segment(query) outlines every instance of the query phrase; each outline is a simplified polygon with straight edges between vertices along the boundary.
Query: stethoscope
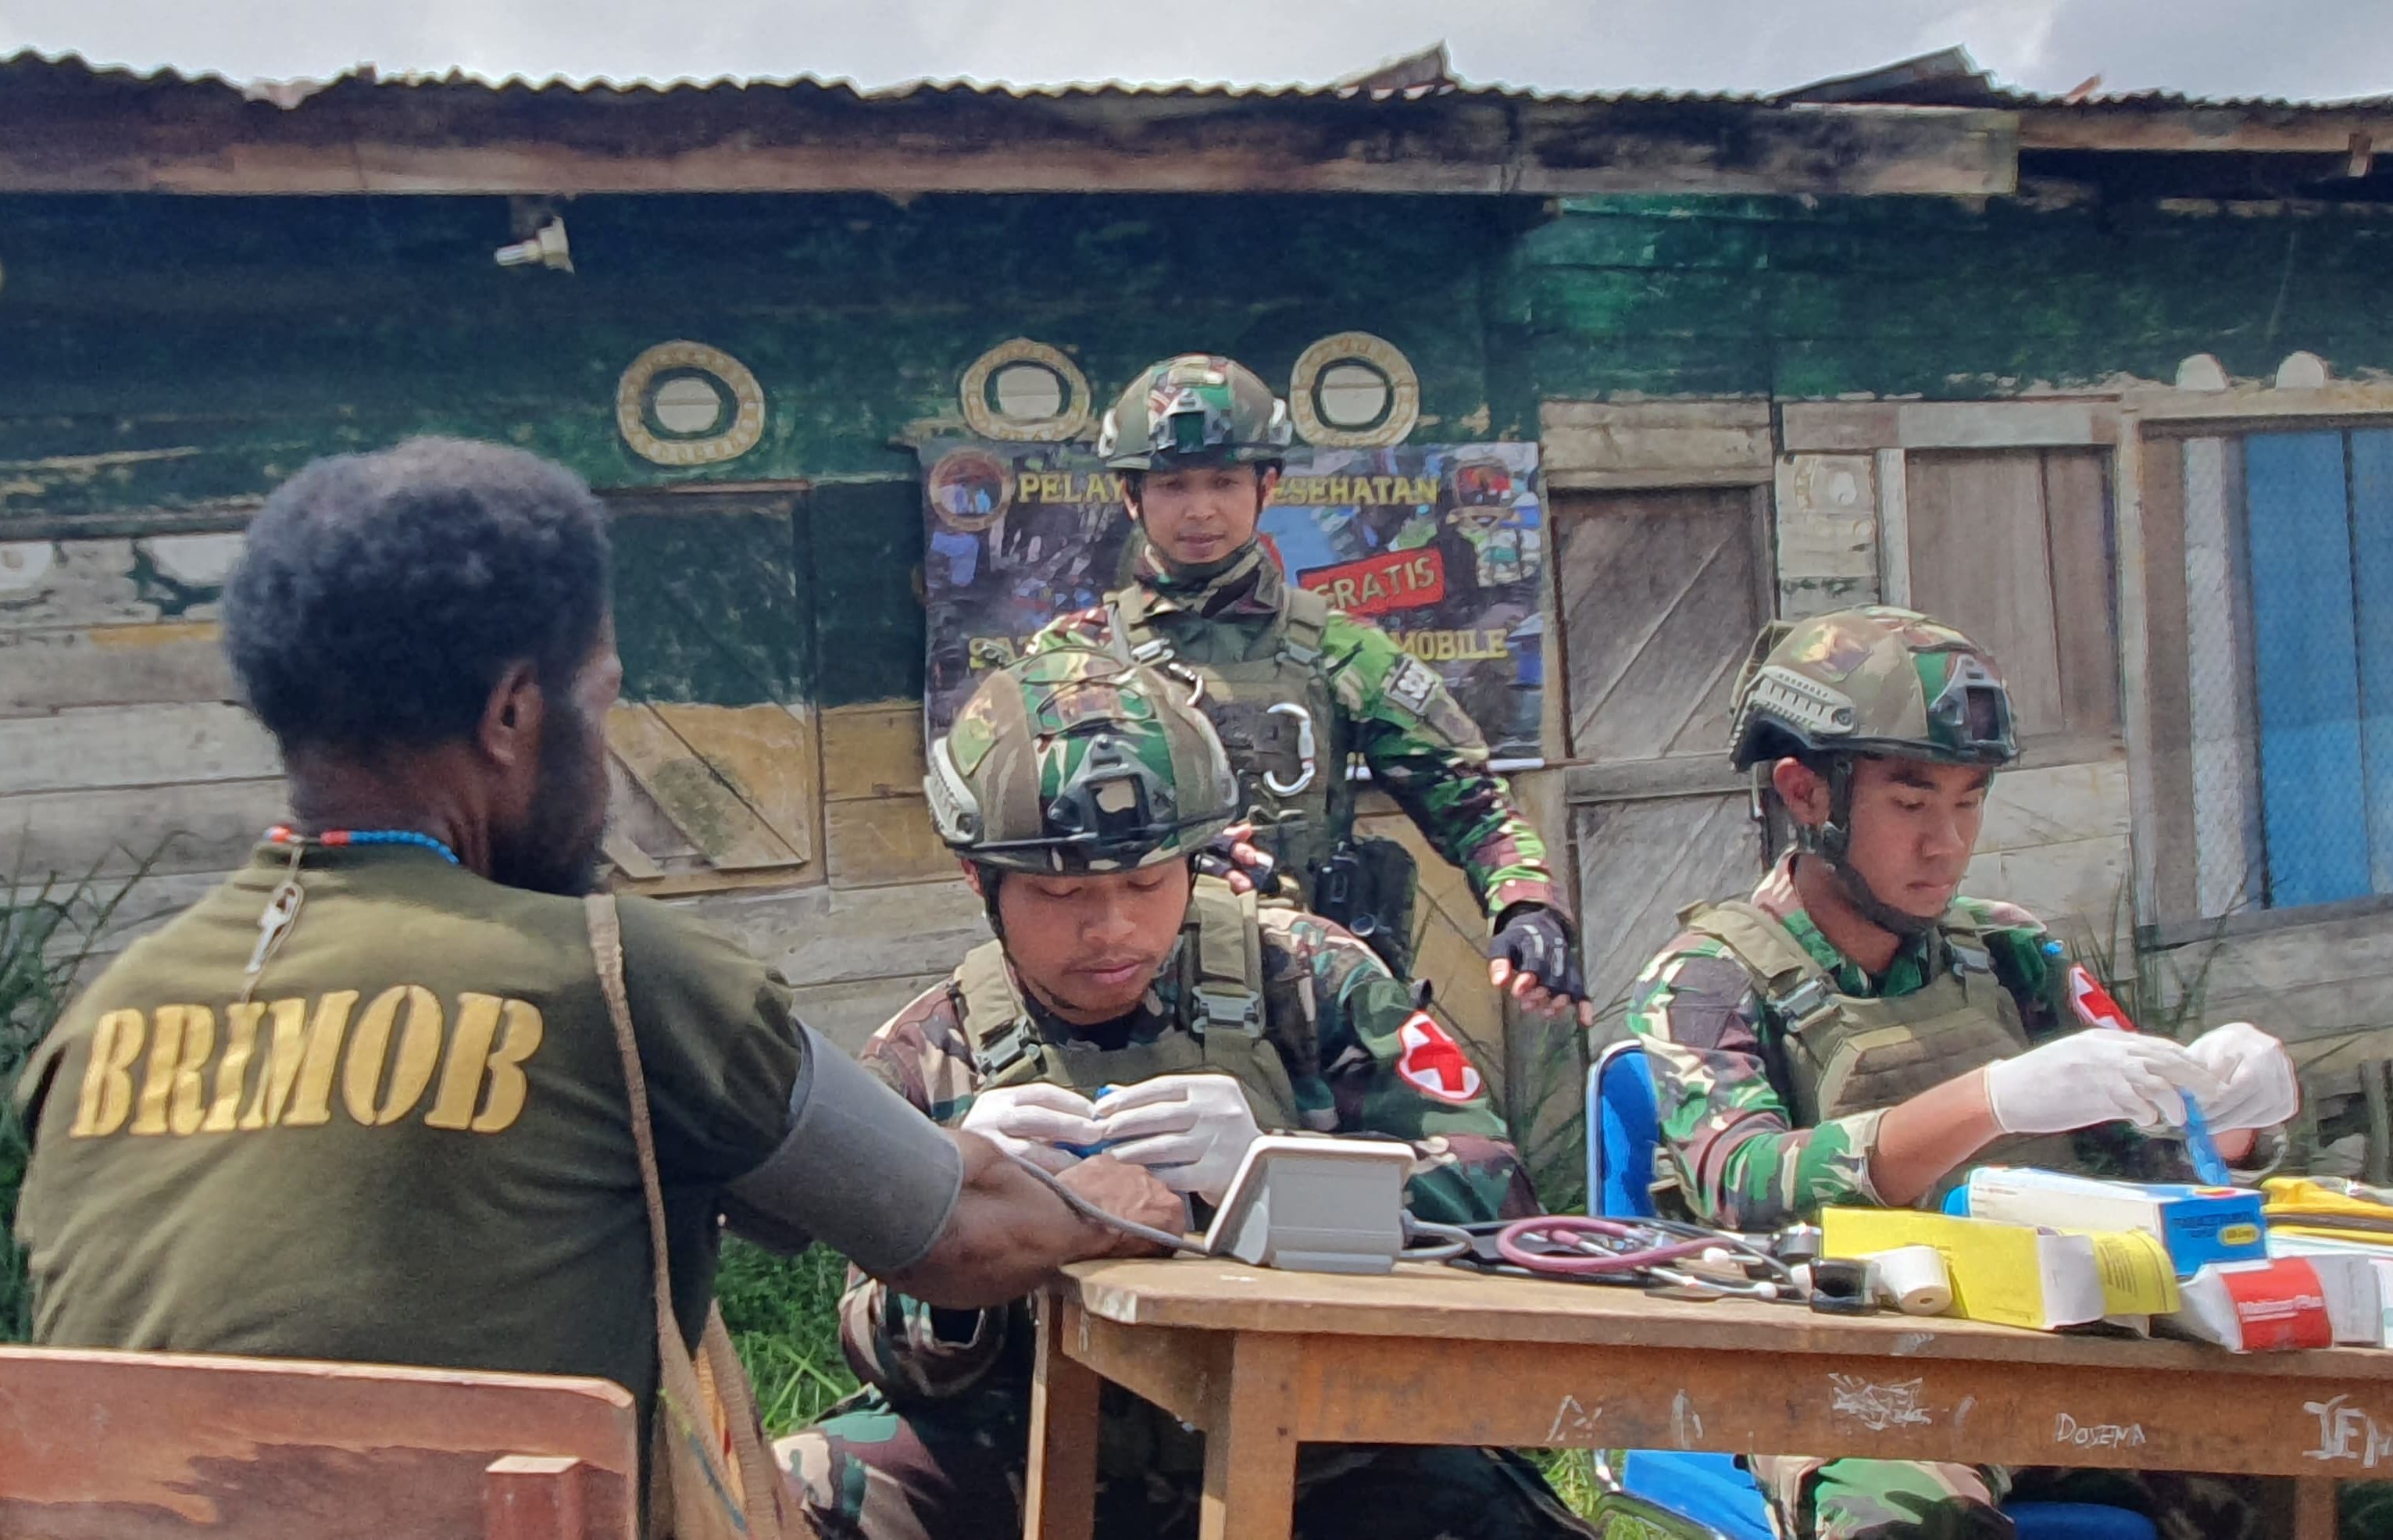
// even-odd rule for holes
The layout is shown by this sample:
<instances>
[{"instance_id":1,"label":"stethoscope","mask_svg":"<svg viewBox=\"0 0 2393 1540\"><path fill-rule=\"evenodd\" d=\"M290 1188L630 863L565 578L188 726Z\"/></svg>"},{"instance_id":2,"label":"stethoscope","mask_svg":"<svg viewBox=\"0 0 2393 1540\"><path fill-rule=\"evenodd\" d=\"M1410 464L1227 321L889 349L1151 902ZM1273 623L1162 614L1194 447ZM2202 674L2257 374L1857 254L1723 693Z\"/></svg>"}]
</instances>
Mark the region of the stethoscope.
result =
<instances>
[{"instance_id":1,"label":"stethoscope","mask_svg":"<svg viewBox=\"0 0 2393 1540\"><path fill-rule=\"evenodd\" d=\"M1743 1298L1769 1301L1800 1301L1808 1294L1789 1266L1764 1246L1738 1235L1662 1219L1619 1220L1582 1216L1542 1216L1513 1221L1496 1233L1496 1249L1506 1262L1533 1273L1643 1287L1665 1295L1691 1299Z\"/></svg>"}]
</instances>

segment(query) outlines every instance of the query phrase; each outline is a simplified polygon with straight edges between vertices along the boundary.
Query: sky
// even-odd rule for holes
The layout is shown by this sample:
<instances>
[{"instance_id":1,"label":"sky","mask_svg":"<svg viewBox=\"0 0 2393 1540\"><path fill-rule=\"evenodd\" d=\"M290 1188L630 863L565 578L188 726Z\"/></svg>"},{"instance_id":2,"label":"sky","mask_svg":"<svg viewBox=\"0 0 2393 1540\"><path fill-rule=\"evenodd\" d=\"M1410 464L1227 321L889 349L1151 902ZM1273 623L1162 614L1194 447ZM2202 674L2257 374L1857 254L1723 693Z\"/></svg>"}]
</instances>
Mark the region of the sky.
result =
<instances>
[{"instance_id":1,"label":"sky","mask_svg":"<svg viewBox=\"0 0 2393 1540\"><path fill-rule=\"evenodd\" d=\"M219 72L234 78L323 78L367 60L387 72L455 67L491 76L650 78L814 74L870 86L950 76L1022 85L1104 79L1321 83L1443 40L1464 79L1555 90L1646 89L1772 90L1960 43L2008 84L2062 92L2099 73L2104 91L2161 87L2206 96L2252 95L2321 99L2393 91L2393 5L2374 0L1191 0L1148 5L1107 0L0 0L0 50L76 51L94 62Z\"/></svg>"}]
</instances>

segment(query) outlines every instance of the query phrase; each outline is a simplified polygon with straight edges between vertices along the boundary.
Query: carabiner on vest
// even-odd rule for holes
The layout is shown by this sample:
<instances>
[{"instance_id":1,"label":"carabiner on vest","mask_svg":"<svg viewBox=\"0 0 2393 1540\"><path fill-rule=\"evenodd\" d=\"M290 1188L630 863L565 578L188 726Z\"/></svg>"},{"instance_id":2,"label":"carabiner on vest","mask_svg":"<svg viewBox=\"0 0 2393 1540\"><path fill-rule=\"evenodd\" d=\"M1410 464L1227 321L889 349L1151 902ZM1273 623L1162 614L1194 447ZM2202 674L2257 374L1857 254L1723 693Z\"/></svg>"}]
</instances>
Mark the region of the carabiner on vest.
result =
<instances>
[{"instance_id":1,"label":"carabiner on vest","mask_svg":"<svg viewBox=\"0 0 2393 1540\"><path fill-rule=\"evenodd\" d=\"M1313 783L1317 774L1316 743L1314 722L1306 707L1293 702L1278 702L1269 708L1270 713L1292 716L1296 720L1301 773L1292 782L1283 783L1275 772L1267 771L1262 776L1264 786L1277 797L1288 798L1300 794Z\"/></svg>"}]
</instances>

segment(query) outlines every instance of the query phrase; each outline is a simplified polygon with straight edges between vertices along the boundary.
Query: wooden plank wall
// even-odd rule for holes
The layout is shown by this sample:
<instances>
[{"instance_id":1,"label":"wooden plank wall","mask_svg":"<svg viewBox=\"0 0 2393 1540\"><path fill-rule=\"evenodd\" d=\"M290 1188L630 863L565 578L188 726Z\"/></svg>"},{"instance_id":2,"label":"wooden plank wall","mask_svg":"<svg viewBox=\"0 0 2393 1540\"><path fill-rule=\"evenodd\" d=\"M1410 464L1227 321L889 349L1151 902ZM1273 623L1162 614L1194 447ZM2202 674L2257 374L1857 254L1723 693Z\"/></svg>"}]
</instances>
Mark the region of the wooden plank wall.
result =
<instances>
[{"instance_id":1,"label":"wooden plank wall","mask_svg":"<svg viewBox=\"0 0 2393 1540\"><path fill-rule=\"evenodd\" d=\"M884 1018L946 972L973 946L988 938L982 904L962 881L955 858L936 838L921 789L924 772L922 705L919 700L886 700L823 709L821 718L828 867L823 888L785 903L768 923L785 938L780 952L769 951L770 934L758 936L758 949L778 958L785 975L799 984L799 1005L806 1020L848 1046L857 1046ZM700 906L710 916L745 930L737 900Z\"/></svg>"},{"instance_id":2,"label":"wooden plank wall","mask_svg":"<svg viewBox=\"0 0 2393 1540\"><path fill-rule=\"evenodd\" d=\"M2133 934L2131 821L2126 758L2124 747L2111 740L2095 759L2013 769L1997 777L1988 799L1979 845L1965 880L1964 891L1979 896L2006 900L2024 906L2067 942L2091 944L2106 955L2125 956Z\"/></svg>"},{"instance_id":3,"label":"wooden plank wall","mask_svg":"<svg viewBox=\"0 0 2393 1540\"><path fill-rule=\"evenodd\" d=\"M0 868L22 889L37 888L54 874L69 883L89 874L107 892L145 868L150 874L118 911L131 922L107 944L111 950L211 886L285 810L279 762L271 741L237 705L217 640L214 594L240 546L237 535L198 535L0 545Z\"/></svg>"},{"instance_id":4,"label":"wooden plank wall","mask_svg":"<svg viewBox=\"0 0 2393 1540\"><path fill-rule=\"evenodd\" d=\"M245 861L260 831L286 813L279 759L270 739L234 700L216 623L216 588L241 547L237 533L0 545L0 872L33 887L51 874L96 874L104 887L148 867L101 953L111 954L180 909ZM850 1047L986 935L980 907L933 833L922 801L920 702L902 699L834 707L652 702L624 706L610 724L617 792L613 850L632 889L676 898L729 928L798 985L802 1014Z\"/></svg>"}]
</instances>

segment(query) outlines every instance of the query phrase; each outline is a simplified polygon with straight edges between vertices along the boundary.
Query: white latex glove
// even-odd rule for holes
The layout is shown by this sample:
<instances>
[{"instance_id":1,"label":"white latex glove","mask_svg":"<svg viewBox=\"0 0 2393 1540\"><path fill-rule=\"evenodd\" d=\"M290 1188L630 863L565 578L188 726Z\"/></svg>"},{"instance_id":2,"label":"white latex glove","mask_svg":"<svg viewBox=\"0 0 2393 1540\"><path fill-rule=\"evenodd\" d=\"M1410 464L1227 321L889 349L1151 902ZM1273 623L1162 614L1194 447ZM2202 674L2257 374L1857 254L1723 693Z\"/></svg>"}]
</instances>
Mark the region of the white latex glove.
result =
<instances>
[{"instance_id":1,"label":"white latex glove","mask_svg":"<svg viewBox=\"0 0 2393 1540\"><path fill-rule=\"evenodd\" d=\"M1118 1160L1149 1168L1167 1187L1217 1203L1224 1196L1246 1151L1261 1133L1237 1080L1221 1074L1168 1075L1110 1092L1098 1100L1095 1109L1110 1155Z\"/></svg>"},{"instance_id":2,"label":"white latex glove","mask_svg":"<svg viewBox=\"0 0 2393 1540\"><path fill-rule=\"evenodd\" d=\"M2210 1030L2186 1047L2187 1055L2211 1072L2224 1087L2219 1096L2199 1095L2200 1104L2213 1132L2270 1128L2293 1118L2299 1107L2299 1089L2295 1068L2282 1042L2248 1022L2233 1022Z\"/></svg>"},{"instance_id":3,"label":"white latex glove","mask_svg":"<svg viewBox=\"0 0 2393 1540\"><path fill-rule=\"evenodd\" d=\"M1105 1136L1094 1119L1092 1103L1086 1098L1063 1087L1041 1082L987 1090L975 1097L960 1128L988 1139L1001 1149L1023 1157L1053 1173L1075 1166L1081 1157L1060 1145L1086 1147L1100 1143Z\"/></svg>"},{"instance_id":4,"label":"white latex glove","mask_svg":"<svg viewBox=\"0 0 2393 1540\"><path fill-rule=\"evenodd\" d=\"M2226 1090L2215 1075L2177 1044L2165 1038L2106 1028L2091 1028L2045 1043L2018 1056L1991 1064L1984 1073L1989 1106L1996 1125L2007 1135L2061 1133L2124 1119L2144 1129L2182 1126L2186 1119L2183 1097L2192 1094L2205 1108Z\"/></svg>"}]
</instances>

